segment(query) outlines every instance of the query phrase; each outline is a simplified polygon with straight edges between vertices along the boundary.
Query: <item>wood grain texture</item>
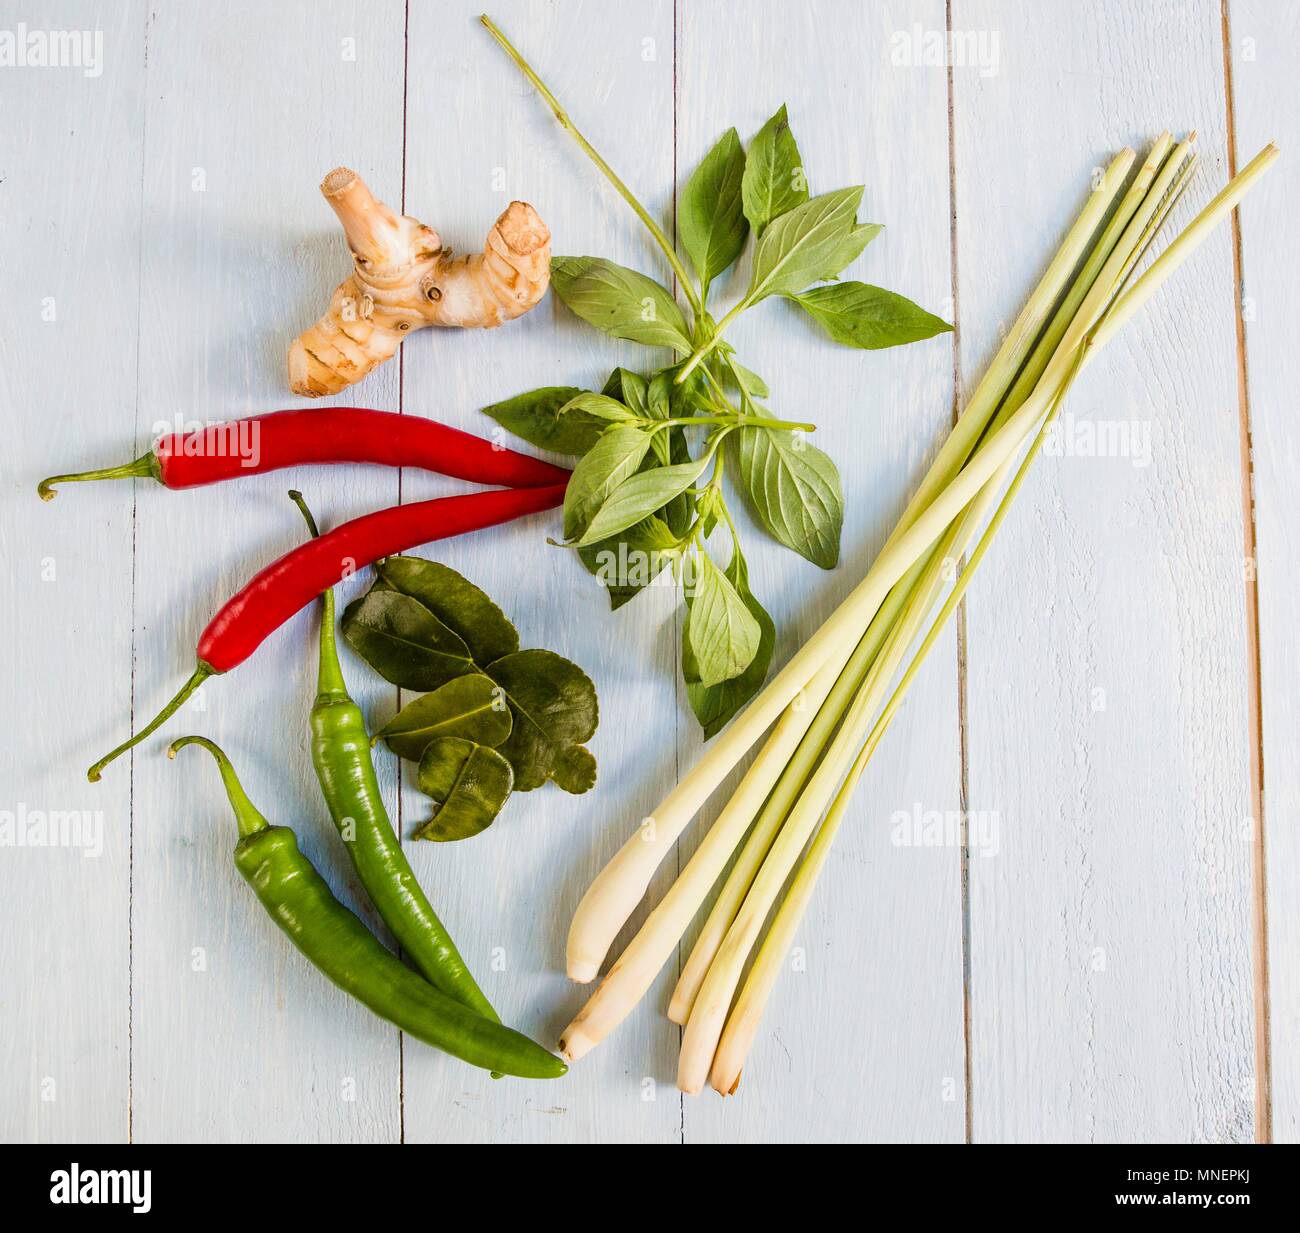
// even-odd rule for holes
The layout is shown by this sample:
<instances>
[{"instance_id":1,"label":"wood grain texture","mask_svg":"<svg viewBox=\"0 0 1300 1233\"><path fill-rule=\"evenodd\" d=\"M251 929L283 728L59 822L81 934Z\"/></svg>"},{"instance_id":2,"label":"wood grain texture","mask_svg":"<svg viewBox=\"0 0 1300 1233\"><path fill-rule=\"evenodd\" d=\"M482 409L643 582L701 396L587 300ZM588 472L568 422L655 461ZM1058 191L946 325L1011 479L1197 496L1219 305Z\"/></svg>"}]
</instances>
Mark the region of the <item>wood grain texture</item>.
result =
<instances>
[{"instance_id":1,"label":"wood grain texture","mask_svg":"<svg viewBox=\"0 0 1300 1233\"><path fill-rule=\"evenodd\" d=\"M1228 9L1238 162L1243 163L1270 139L1277 142L1285 155L1240 210L1246 383L1253 449L1264 779L1263 837L1267 872L1268 968L1273 1141L1300 1143L1300 840L1295 823L1300 814L1300 714L1297 710L1300 668L1295 632L1295 562L1300 552L1300 525L1296 517L1294 466L1300 458L1300 441L1294 411L1300 368L1294 340L1296 287L1300 286L1300 250L1293 233L1294 200L1300 178L1295 155L1300 151L1300 120L1294 107L1296 50L1300 43L1300 12L1292 6L1234 0Z\"/></svg>"},{"instance_id":2,"label":"wood grain texture","mask_svg":"<svg viewBox=\"0 0 1300 1233\"><path fill-rule=\"evenodd\" d=\"M163 4L150 20L138 426L142 440L175 415L205 420L291 405L284 368L288 341L317 315L351 265L341 231L316 188L325 172L346 161L391 201L401 196L401 3L259 4L251 2L207 10ZM169 764L156 737L136 753L133 948L134 1137L138 1140L396 1140L400 1135L399 1034L344 997L306 964L266 916L233 867L234 827L211 764L195 749ZM326 525L396 501L398 477L383 469L333 468L275 474L184 494L152 488L140 494L137 529L135 714L150 715L191 669L196 637L217 606L260 567L304 539L305 529L285 490L300 486ZM292 827L330 881L356 901L344 854L324 811L307 754L307 712L315 690L314 615L303 614L269 639L248 663L209 684L167 729L171 736L196 730L224 744L267 816ZM398 371L390 363L347 401L396 410ZM97 714L102 741L119 736L125 716L120 705ZM375 678L348 666L357 698L369 703ZM126 778L126 765L109 769L104 780ZM104 503L124 494L102 490Z\"/></svg>"},{"instance_id":3,"label":"wood grain texture","mask_svg":"<svg viewBox=\"0 0 1300 1233\"><path fill-rule=\"evenodd\" d=\"M492 828L468 843L408 845L413 865L448 920L504 1020L552 1045L585 995L564 976L564 942L572 910L601 863L623 839L628 821L648 813L675 772L672 753L679 716L674 702L675 640L673 593L658 588L612 614L603 591L569 554L545 543L561 533L556 514L441 545L432 553L484 588L517 623L525 646L545 646L573 659L593 676L601 701L600 729L590 747L600 763L597 789L575 798L550 785L514 800ZM476 19L482 5L460 2L411 8L407 110L407 198L459 251L478 247L495 217L513 197L531 201L552 231L554 253L599 255L654 274L661 268L641 226ZM406 1140L457 1140L542 1142L675 1141L681 1114L674 1081L677 1029L658 1012L666 987L621 1029L616 1045L587 1056L561 1083L498 1082L408 1046L405 1057ZM495 3L492 16L570 110L575 122L661 218L670 204L673 147L672 4L519 3ZM406 348L404 406L485 435L496 427L478 408L540 385L571 384L599 388L613 366L646 366L646 350L608 339L578 321L552 296L529 316L493 332L435 332ZM402 799L406 832L420 820L423 799L409 782Z\"/></svg>"},{"instance_id":4,"label":"wood grain texture","mask_svg":"<svg viewBox=\"0 0 1300 1233\"><path fill-rule=\"evenodd\" d=\"M1230 235L1224 226L1080 382L1066 410L1080 421L1136 422L1150 427L1149 466L1134 455L1043 458L969 596L969 764L971 809L997 812L1001 841L997 858L970 861L970 912L974 1137L978 1140L1235 1141L1252 1139L1254 1090L1245 631ZM1203 170L1173 219L1184 222L1227 178L1219 12L1216 5L1093 6L1086 22L1065 21L1054 7L955 1L953 28L998 35L1001 61L995 75L954 68L955 152L962 367L968 388L1048 258L1051 239L1077 212L1092 169L1125 143L1143 149L1163 127L1198 130Z\"/></svg>"},{"instance_id":5,"label":"wood grain texture","mask_svg":"<svg viewBox=\"0 0 1300 1233\"><path fill-rule=\"evenodd\" d=\"M893 842L895 813L956 812L960 803L956 644L949 629L860 788L760 1031L736 1098L722 1101L710 1091L686 1101L683 1125L686 1142L865 1140L960 1141L964 1136L960 850L954 846L916 847ZM895 289L950 320L946 77L942 71L896 67L889 59L891 35L916 20L943 27L943 5L837 3L793 6L774 2L743 7L684 4L678 29L678 176L683 182L728 124L746 141L785 102L813 194L865 183L862 218L887 228L844 275ZM768 301L743 317L731 337L742 360L769 380L774 415L818 424L813 440L839 463L847 508L841 567L826 574L768 539L735 498L752 585L778 624L778 665L811 635L871 563L952 419L952 336L890 351L861 352L835 346L789 303ZM678 763L689 767L701 754L698 729L682 695ZM716 288L718 316L747 286L748 260ZM683 839L683 863L704 831L701 824ZM721 532L712 547L722 565L729 549ZM703 820L710 821L727 797L718 792Z\"/></svg>"},{"instance_id":6,"label":"wood grain texture","mask_svg":"<svg viewBox=\"0 0 1300 1233\"><path fill-rule=\"evenodd\" d=\"M11 708L0 805L12 827L52 811L77 813L90 847L0 847L6 926L0 935L0 1137L7 1141L116 1141L129 1132L130 774L92 787L82 773L103 740L102 712L129 712L131 645L132 493L125 484L108 493L69 489L51 506L37 500L33 488L40 476L130 458L135 395L139 267L144 5L52 4L42 11L51 27L103 30L103 74L89 78L76 68L3 70L0 83L0 229L7 238L0 279L6 322L0 333L0 399L8 435L0 532L7 575L0 626L4 647L0 677Z\"/></svg>"}]
</instances>

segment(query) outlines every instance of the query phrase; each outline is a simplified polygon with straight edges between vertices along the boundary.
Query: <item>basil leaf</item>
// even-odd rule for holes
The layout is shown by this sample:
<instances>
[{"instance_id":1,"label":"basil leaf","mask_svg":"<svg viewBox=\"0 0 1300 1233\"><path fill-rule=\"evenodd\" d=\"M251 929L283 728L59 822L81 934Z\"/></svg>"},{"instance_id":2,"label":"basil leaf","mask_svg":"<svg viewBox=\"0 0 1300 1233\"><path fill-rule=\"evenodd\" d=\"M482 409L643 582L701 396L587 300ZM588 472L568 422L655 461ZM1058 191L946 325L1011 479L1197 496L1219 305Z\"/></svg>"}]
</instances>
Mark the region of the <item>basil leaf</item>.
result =
<instances>
[{"instance_id":1,"label":"basil leaf","mask_svg":"<svg viewBox=\"0 0 1300 1233\"><path fill-rule=\"evenodd\" d=\"M648 383L644 377L620 367L613 370L601 393L612 399L619 400L637 416L644 418L666 418L657 414L650 404ZM666 465L670 462L668 441L660 433L651 438L651 446L660 464Z\"/></svg>"},{"instance_id":2,"label":"basil leaf","mask_svg":"<svg viewBox=\"0 0 1300 1233\"><path fill-rule=\"evenodd\" d=\"M591 520L578 542L580 546L604 540L635 524L664 506L691 486L703 470L708 460L707 456L700 459L665 467L658 467L632 475L609 494Z\"/></svg>"},{"instance_id":3,"label":"basil leaf","mask_svg":"<svg viewBox=\"0 0 1300 1233\"><path fill-rule=\"evenodd\" d=\"M390 589L406 595L419 602L462 640L472 658L481 663L487 663L519 649L518 631L496 604L480 589L451 568L438 562L411 556L396 556L385 559L375 567L380 581L372 591Z\"/></svg>"},{"instance_id":4,"label":"basil leaf","mask_svg":"<svg viewBox=\"0 0 1300 1233\"><path fill-rule=\"evenodd\" d=\"M651 517L612 537L577 548L578 555L586 569L596 577L606 589L612 610L620 608L651 584L669 562L666 547L674 547L690 526L693 504L691 497L684 493L671 500ZM666 438L666 450L655 449L654 457L647 456L640 467L643 472L660 461L665 465L690 462L690 454L683 428L675 426L654 436ZM652 416L668 417L668 392L675 369L668 369L654 376L649 387ZM667 527L666 533L660 533L656 527Z\"/></svg>"},{"instance_id":5,"label":"basil leaf","mask_svg":"<svg viewBox=\"0 0 1300 1233\"><path fill-rule=\"evenodd\" d=\"M822 277L835 279L861 254L867 245L884 229L880 224L855 224L837 245L833 246L827 258L827 268L835 271Z\"/></svg>"},{"instance_id":6,"label":"basil leaf","mask_svg":"<svg viewBox=\"0 0 1300 1233\"><path fill-rule=\"evenodd\" d=\"M625 533L627 542L638 548L648 552L664 552L674 550L678 545L679 537L659 515L651 515L631 528Z\"/></svg>"},{"instance_id":7,"label":"basil leaf","mask_svg":"<svg viewBox=\"0 0 1300 1233\"><path fill-rule=\"evenodd\" d=\"M448 682L432 692L420 696L404 707L374 735L376 739L382 739L395 754L406 759L419 760L431 741L442 736L463 737L488 746L497 746L508 738L512 725L511 711L499 688L491 679L479 672L473 672Z\"/></svg>"},{"instance_id":8,"label":"basil leaf","mask_svg":"<svg viewBox=\"0 0 1300 1233\"><path fill-rule=\"evenodd\" d=\"M694 501L690 495L683 492L667 503L659 512L673 533L679 538L685 534L691 525ZM674 465L684 465L692 460L687 442L684 427L675 426L669 429L669 447L670 463Z\"/></svg>"},{"instance_id":9,"label":"basil leaf","mask_svg":"<svg viewBox=\"0 0 1300 1233\"><path fill-rule=\"evenodd\" d=\"M670 347L684 355L692 351L685 319L670 293L661 285L644 275L604 259L589 257L553 257L551 261L551 285L561 300L579 317L610 335L654 346Z\"/></svg>"},{"instance_id":10,"label":"basil leaf","mask_svg":"<svg viewBox=\"0 0 1300 1233\"><path fill-rule=\"evenodd\" d=\"M567 792L583 793L595 785L596 761L583 744L595 733L598 719L597 695L590 679L573 662L544 649L518 651L488 666L485 672L503 688L513 716L512 732L499 748L515 770L515 791L529 792L551 779Z\"/></svg>"},{"instance_id":11,"label":"basil leaf","mask_svg":"<svg viewBox=\"0 0 1300 1233\"><path fill-rule=\"evenodd\" d=\"M678 370L674 367L659 369L646 387L646 415L652 419L665 420L672 418L672 379ZM666 432L655 432L653 440L653 448L660 467L667 467L669 463L681 462L681 458L673 458L673 434L681 434L681 428L673 428Z\"/></svg>"},{"instance_id":12,"label":"basil leaf","mask_svg":"<svg viewBox=\"0 0 1300 1233\"><path fill-rule=\"evenodd\" d=\"M801 437L795 438L789 433L756 425L744 425L732 435L740 476L740 485L759 521L775 539L826 570L834 567L838 560L844 506L842 485L838 470L828 456Z\"/></svg>"},{"instance_id":13,"label":"basil leaf","mask_svg":"<svg viewBox=\"0 0 1300 1233\"><path fill-rule=\"evenodd\" d=\"M671 418L671 402L677 366L673 366L661 370L653 375L648 385L647 400L649 414L657 418L664 419Z\"/></svg>"},{"instance_id":14,"label":"basil leaf","mask_svg":"<svg viewBox=\"0 0 1300 1233\"><path fill-rule=\"evenodd\" d=\"M482 832L494 821L512 791L513 773L510 763L495 750L462 738L442 737L431 741L421 758L417 774L417 785L434 803L430 818L414 831L415 838L443 842L465 839Z\"/></svg>"},{"instance_id":15,"label":"basil leaf","mask_svg":"<svg viewBox=\"0 0 1300 1233\"><path fill-rule=\"evenodd\" d=\"M414 598L391 590L372 590L348 606L342 621L342 632L349 645L385 679L403 688L429 690L474 670L474 663L465 641Z\"/></svg>"},{"instance_id":16,"label":"basil leaf","mask_svg":"<svg viewBox=\"0 0 1300 1233\"><path fill-rule=\"evenodd\" d=\"M637 416L645 417L651 414L647 398L648 382L639 374L618 366L611 374L601 392L606 397L620 401Z\"/></svg>"},{"instance_id":17,"label":"basil leaf","mask_svg":"<svg viewBox=\"0 0 1300 1233\"><path fill-rule=\"evenodd\" d=\"M628 421L636 418L635 413L616 398L584 391L575 396L562 410L565 414L578 412L606 422Z\"/></svg>"},{"instance_id":18,"label":"basil leaf","mask_svg":"<svg viewBox=\"0 0 1300 1233\"><path fill-rule=\"evenodd\" d=\"M510 432L540 448L568 455L583 455L595 442L604 427L600 422L579 414L561 414L567 403L583 391L575 387L560 386L540 388L482 408L483 412L493 418Z\"/></svg>"},{"instance_id":19,"label":"basil leaf","mask_svg":"<svg viewBox=\"0 0 1300 1233\"><path fill-rule=\"evenodd\" d=\"M711 485L706 487L696 500L696 514L700 521L702 533L705 539L711 536L724 509L724 503L719 489Z\"/></svg>"},{"instance_id":20,"label":"basil leaf","mask_svg":"<svg viewBox=\"0 0 1300 1233\"><path fill-rule=\"evenodd\" d=\"M757 655L762 634L758 622L743 601L732 582L713 562L706 552L700 552L696 558L696 572L684 630L684 642L691 656L689 671L702 685L711 686L736 677L743 673Z\"/></svg>"},{"instance_id":21,"label":"basil leaf","mask_svg":"<svg viewBox=\"0 0 1300 1233\"><path fill-rule=\"evenodd\" d=\"M770 391L764 380L755 373L732 361L723 367L723 382L725 387L742 389L750 398L768 398Z\"/></svg>"},{"instance_id":22,"label":"basil leaf","mask_svg":"<svg viewBox=\"0 0 1300 1233\"><path fill-rule=\"evenodd\" d=\"M881 228L856 224L856 214L864 189L857 186L822 195L808 201L776 219L763 233L756 247L750 287L745 298L747 303L754 304L770 295L796 293L812 283L835 277L854 259Z\"/></svg>"},{"instance_id":23,"label":"basil leaf","mask_svg":"<svg viewBox=\"0 0 1300 1233\"><path fill-rule=\"evenodd\" d=\"M804 309L837 342L849 346L867 349L880 349L927 339L943 332L950 332L953 327L901 295L872 285L850 281L815 288L787 297Z\"/></svg>"},{"instance_id":24,"label":"basil leaf","mask_svg":"<svg viewBox=\"0 0 1300 1233\"><path fill-rule=\"evenodd\" d=\"M736 260L743 249L749 226L743 210L741 185L746 165L745 156L736 129L728 130L701 162L686 184L678 204L678 227L684 247L700 279L705 296L712 280Z\"/></svg>"},{"instance_id":25,"label":"basil leaf","mask_svg":"<svg viewBox=\"0 0 1300 1233\"><path fill-rule=\"evenodd\" d=\"M564 533L567 539L574 540L583 537L591 521L613 491L639 468L650 445L650 436L635 426L615 425L607 430L576 466L567 486L564 504Z\"/></svg>"},{"instance_id":26,"label":"basil leaf","mask_svg":"<svg viewBox=\"0 0 1300 1233\"><path fill-rule=\"evenodd\" d=\"M582 562L608 592L612 610L618 609L650 585L670 560L667 551L677 546L678 536L659 515L652 515L619 535L578 549Z\"/></svg>"},{"instance_id":27,"label":"basil leaf","mask_svg":"<svg viewBox=\"0 0 1300 1233\"><path fill-rule=\"evenodd\" d=\"M780 108L763 126L753 140L746 156L742 184L742 197L744 213L756 233L760 233L771 221L808 200L809 193L800 154L788 122L786 105Z\"/></svg>"},{"instance_id":28,"label":"basil leaf","mask_svg":"<svg viewBox=\"0 0 1300 1233\"><path fill-rule=\"evenodd\" d=\"M758 650L747 668L740 675L715 685L705 685L698 680L698 669L693 670L694 680L688 672L688 666L694 667L688 640L683 633L683 671L687 678L686 691L691 707L702 727L705 740L711 739L761 688L768 674L775 646L775 625L770 616L753 595L749 586L747 563L736 547L726 573L746 607L759 625L760 635Z\"/></svg>"}]
</instances>

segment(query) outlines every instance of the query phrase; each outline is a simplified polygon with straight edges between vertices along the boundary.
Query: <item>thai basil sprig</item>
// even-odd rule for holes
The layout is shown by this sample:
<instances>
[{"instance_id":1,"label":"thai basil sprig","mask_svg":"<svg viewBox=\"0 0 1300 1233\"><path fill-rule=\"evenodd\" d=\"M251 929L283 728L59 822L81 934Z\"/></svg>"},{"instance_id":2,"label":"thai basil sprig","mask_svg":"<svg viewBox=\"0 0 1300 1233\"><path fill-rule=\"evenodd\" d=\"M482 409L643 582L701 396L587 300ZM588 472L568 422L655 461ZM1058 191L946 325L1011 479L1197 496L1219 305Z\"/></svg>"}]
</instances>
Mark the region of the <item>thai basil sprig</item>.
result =
<instances>
[{"instance_id":1,"label":"thai basil sprig","mask_svg":"<svg viewBox=\"0 0 1300 1233\"><path fill-rule=\"evenodd\" d=\"M572 312L608 335L673 352L673 362L645 374L617 368L599 393L571 387L542 387L484 409L506 429L542 448L579 457L564 502L564 536L619 608L671 568L686 597L681 661L689 700L708 737L713 735L762 687L776 642L773 621L753 594L726 492L739 490L759 524L776 540L826 570L838 564L844 502L840 473L831 459L805 439L813 425L776 418L763 402L770 394L764 379L741 364L725 335L738 316L770 298L783 297L809 315L836 343L873 350L929 338L952 327L898 294L863 283L835 281L882 228L857 222L861 185L811 197L801 157L783 105L744 149L734 127L721 137L689 178L678 200L678 234L695 279L657 222L572 123L552 93L489 18L482 22L550 105L557 118L641 219L669 264L686 309L666 285L598 256L553 257L551 287ZM712 286L753 239L750 286L716 321L708 309ZM724 528L730 544L729 564L720 569L708 552L708 540Z\"/></svg>"}]
</instances>

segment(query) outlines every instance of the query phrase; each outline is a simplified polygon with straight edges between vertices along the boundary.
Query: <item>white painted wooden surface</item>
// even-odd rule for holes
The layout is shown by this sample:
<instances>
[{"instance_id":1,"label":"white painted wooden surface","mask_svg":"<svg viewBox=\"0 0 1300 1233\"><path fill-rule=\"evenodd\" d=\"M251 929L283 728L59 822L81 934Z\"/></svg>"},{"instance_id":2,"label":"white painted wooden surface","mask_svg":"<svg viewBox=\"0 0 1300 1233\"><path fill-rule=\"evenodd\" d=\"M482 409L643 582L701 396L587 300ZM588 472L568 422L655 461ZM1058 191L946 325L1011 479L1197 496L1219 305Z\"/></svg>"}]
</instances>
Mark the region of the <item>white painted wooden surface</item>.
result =
<instances>
[{"instance_id":1,"label":"white painted wooden surface","mask_svg":"<svg viewBox=\"0 0 1300 1233\"><path fill-rule=\"evenodd\" d=\"M1267 1095L1276 1138L1300 1138L1296 716L1292 487L1296 245L1289 238L1297 35L1293 10L1261 0L1214 1L1088 7L952 0L952 27L998 37L996 71L891 64L894 33L944 29L944 3L498 0L492 11L650 208L670 221L671 192L728 124L746 139L785 101L816 191L863 181L866 217L888 226L852 271L957 319L959 335L888 353L839 352L778 303L747 316L734 340L791 416L811 419L844 473L849 505L841 570L828 575L745 532L752 575L790 653L868 564L952 417L954 370L968 390L1080 202L1093 164L1169 125L1198 128L1204 167L1179 213L1185 219L1226 177L1230 123L1241 163L1272 136L1288 155L1242 213L1245 354L1237 346L1233 236L1225 227L1078 387L1074 415L1150 425L1150 466L1119 458L1045 458L969 599L964 649L947 633L865 780L799 939L808 970L785 975L736 1100L681 1099L674 1086L678 1030L663 1017L672 970L619 1032L554 1086L495 1083L409 1042L343 1000L277 936L231 870L233 830L211 766L196 752L168 764L156 739L88 786L82 769L187 675L198 631L225 594L303 535L284 493L293 479L326 522L453 487L423 473L324 468L174 495L146 483L69 489L50 507L31 495L40 475L134 456L161 424L288 406L282 352L346 269L345 244L314 186L338 162L466 250L513 196L537 204L561 252L598 254L662 274L638 225L460 3L43 4L0 2L0 25L103 29L105 72L0 69L1 406L11 442L4 473L3 689L13 708L0 809L103 811L103 853L0 847L0 1133L6 1140L685 1141L1237 1140L1268 1136ZM435 554L479 582L516 618L526 643L555 647L589 668L601 692L600 787L582 799L539 790L473 844L409 846L417 870L505 1018L551 1040L583 998L562 974L567 917L590 877L700 746L676 682L679 627L671 596L654 591L615 615L578 567L544 546L544 518L440 546ZM553 301L495 333L421 334L348 400L488 431L481 404L541 383L595 383L637 349L598 338ZM356 898L305 757L314 616L301 616L172 723L225 742L267 814L293 824L345 897ZM1245 602L1241 370L1254 436L1272 1071L1257 1066L1265 966L1256 940L1252 617ZM997 855L961 851L892 845L888 821L897 810L959 810L965 802L996 817ZM349 655L349 684L377 721L399 700ZM420 804L386 757L380 772L408 831Z\"/></svg>"}]
</instances>

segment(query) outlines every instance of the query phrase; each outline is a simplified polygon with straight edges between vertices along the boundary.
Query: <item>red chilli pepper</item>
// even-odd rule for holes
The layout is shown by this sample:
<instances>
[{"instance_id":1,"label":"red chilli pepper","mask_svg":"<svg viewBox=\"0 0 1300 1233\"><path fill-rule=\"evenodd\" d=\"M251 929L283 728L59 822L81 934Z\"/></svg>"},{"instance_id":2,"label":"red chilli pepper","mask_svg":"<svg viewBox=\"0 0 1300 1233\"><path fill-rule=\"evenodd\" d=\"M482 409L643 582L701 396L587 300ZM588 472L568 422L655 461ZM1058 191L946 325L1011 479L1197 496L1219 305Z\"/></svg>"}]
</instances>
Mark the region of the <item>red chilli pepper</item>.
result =
<instances>
[{"instance_id":1,"label":"red chilli pepper","mask_svg":"<svg viewBox=\"0 0 1300 1233\"><path fill-rule=\"evenodd\" d=\"M356 407L330 407L278 411L161 437L148 454L122 466L49 477L37 486L43 500L55 497L54 484L118 478L153 478L169 489L189 488L305 464L370 463L395 467L410 466L490 486L543 487L567 481L569 471L424 417Z\"/></svg>"},{"instance_id":2,"label":"red chilli pepper","mask_svg":"<svg viewBox=\"0 0 1300 1233\"><path fill-rule=\"evenodd\" d=\"M304 542L259 572L216 613L199 638L196 670L174 698L139 732L94 764L87 773L90 782L97 782L105 766L158 729L207 678L227 672L247 659L270 633L346 575L387 556L436 540L491 526L562 505L566 485L510 489L454 496L389 508L345 522L320 537Z\"/></svg>"}]
</instances>

